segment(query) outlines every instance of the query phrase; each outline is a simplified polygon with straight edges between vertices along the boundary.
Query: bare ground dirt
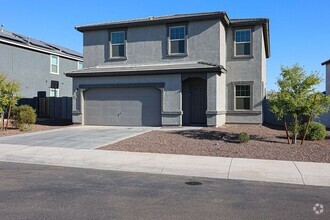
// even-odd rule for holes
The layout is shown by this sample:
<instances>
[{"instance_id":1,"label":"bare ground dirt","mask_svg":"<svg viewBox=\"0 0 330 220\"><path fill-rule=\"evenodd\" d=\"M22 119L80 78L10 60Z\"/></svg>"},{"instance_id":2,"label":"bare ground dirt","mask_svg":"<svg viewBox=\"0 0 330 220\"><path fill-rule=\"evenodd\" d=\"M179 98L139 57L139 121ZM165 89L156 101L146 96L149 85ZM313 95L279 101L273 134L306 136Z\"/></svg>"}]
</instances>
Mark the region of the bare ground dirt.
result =
<instances>
[{"instance_id":1,"label":"bare ground dirt","mask_svg":"<svg viewBox=\"0 0 330 220\"><path fill-rule=\"evenodd\" d=\"M28 131L21 131L10 124L9 125L8 129L6 131L4 130L0 130L0 137L4 136L8 136L21 134L34 132L41 131L56 129L61 128L65 126L72 126L71 124L65 121L41 121L34 125L32 125L32 130Z\"/></svg>"}]
</instances>

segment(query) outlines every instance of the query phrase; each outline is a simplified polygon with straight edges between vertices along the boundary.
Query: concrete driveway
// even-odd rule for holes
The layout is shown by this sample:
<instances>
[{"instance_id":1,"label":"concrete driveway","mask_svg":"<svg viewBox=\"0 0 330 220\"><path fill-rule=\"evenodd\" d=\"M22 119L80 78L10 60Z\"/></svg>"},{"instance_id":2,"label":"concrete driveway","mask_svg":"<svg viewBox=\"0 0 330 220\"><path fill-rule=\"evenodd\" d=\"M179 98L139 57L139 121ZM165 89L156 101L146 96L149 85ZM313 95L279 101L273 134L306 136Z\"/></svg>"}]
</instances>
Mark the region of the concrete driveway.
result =
<instances>
[{"instance_id":1,"label":"concrete driveway","mask_svg":"<svg viewBox=\"0 0 330 220\"><path fill-rule=\"evenodd\" d=\"M0 144L8 144L17 145L32 146L55 147L65 148L80 149L93 149L123 140L127 138L135 136L158 128L154 127L123 127L101 126L73 126L64 128L45 131L31 133L19 135L10 136L6 137L0 137Z\"/></svg>"}]
</instances>

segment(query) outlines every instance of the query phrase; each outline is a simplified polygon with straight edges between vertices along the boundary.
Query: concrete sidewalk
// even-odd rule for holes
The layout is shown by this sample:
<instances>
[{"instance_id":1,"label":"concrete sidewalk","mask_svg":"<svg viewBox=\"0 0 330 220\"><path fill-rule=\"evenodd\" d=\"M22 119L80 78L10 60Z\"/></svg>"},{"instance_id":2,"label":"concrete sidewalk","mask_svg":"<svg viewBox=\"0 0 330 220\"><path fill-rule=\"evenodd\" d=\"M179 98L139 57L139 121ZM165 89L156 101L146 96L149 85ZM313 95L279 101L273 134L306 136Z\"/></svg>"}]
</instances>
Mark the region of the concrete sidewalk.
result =
<instances>
[{"instance_id":1,"label":"concrete sidewalk","mask_svg":"<svg viewBox=\"0 0 330 220\"><path fill-rule=\"evenodd\" d=\"M83 149L75 149L51 147L40 147L36 146L32 147L19 145L0 144L0 161L46 165L51 165L94 169L149 173L214 178L227 179L260 181L322 186L330 186L330 163L318 163L286 161L265 160L236 158L214 157L197 156L166 154L142 153Z\"/></svg>"}]
</instances>

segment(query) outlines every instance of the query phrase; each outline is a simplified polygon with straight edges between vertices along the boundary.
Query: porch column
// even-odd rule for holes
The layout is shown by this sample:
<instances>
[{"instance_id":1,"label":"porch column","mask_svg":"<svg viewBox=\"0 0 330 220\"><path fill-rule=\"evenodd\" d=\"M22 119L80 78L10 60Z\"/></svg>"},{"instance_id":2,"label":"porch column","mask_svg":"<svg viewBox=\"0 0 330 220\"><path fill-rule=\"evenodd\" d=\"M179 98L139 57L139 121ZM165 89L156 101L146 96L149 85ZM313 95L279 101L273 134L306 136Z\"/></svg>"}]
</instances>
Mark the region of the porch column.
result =
<instances>
[{"instance_id":1,"label":"porch column","mask_svg":"<svg viewBox=\"0 0 330 220\"><path fill-rule=\"evenodd\" d=\"M207 76L207 109L206 113L207 117L207 126L215 126L213 127L220 126L224 124L225 124L225 118L226 110L225 112L226 106L225 108L226 100L226 91L225 87L226 79L224 74L218 75L218 73L208 73Z\"/></svg>"}]
</instances>

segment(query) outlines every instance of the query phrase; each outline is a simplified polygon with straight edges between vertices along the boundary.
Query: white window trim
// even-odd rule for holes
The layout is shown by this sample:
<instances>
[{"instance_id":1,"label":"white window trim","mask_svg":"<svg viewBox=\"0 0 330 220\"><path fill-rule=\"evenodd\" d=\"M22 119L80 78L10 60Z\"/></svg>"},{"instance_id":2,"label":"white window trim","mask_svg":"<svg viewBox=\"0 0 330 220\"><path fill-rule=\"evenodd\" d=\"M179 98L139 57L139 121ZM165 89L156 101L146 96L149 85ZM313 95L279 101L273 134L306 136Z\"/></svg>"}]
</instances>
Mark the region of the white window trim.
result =
<instances>
[{"instance_id":1,"label":"white window trim","mask_svg":"<svg viewBox=\"0 0 330 220\"><path fill-rule=\"evenodd\" d=\"M252 55L252 29L236 29L234 32L234 56L237 57L251 57ZM250 54L246 55L237 55L236 52L236 45L239 44L243 44L245 43L249 43L250 45ZM236 42L236 32L239 31L249 31L250 33L250 41L242 42Z\"/></svg>"},{"instance_id":2,"label":"white window trim","mask_svg":"<svg viewBox=\"0 0 330 220\"><path fill-rule=\"evenodd\" d=\"M126 58L126 31L111 31L110 34L110 58ZM115 45L113 46L118 45L124 45L124 56L113 56L112 53L112 46ZM117 43L113 44L112 41L112 33L120 33L123 32L124 34L124 43Z\"/></svg>"},{"instance_id":3,"label":"white window trim","mask_svg":"<svg viewBox=\"0 0 330 220\"><path fill-rule=\"evenodd\" d=\"M77 70L81 70L79 69L79 64L82 63L82 68L81 69L83 69L83 62L82 61L78 61L77 64Z\"/></svg>"},{"instance_id":4,"label":"white window trim","mask_svg":"<svg viewBox=\"0 0 330 220\"><path fill-rule=\"evenodd\" d=\"M245 112L253 111L253 82L235 82L234 84L233 82L234 94L234 111L247 111ZM250 98L250 108L248 109L237 109L236 106L236 98ZM236 96L236 86L240 86L243 85L249 85L250 87L250 96Z\"/></svg>"},{"instance_id":5,"label":"white window trim","mask_svg":"<svg viewBox=\"0 0 330 220\"><path fill-rule=\"evenodd\" d=\"M59 75L59 56L51 54L50 57L50 73L52 74ZM56 57L57 59L57 72L52 72L52 57Z\"/></svg>"},{"instance_id":6,"label":"white window trim","mask_svg":"<svg viewBox=\"0 0 330 220\"><path fill-rule=\"evenodd\" d=\"M168 54L171 55L176 55L187 54L187 41L186 26L184 25L181 25L177 26L170 26L168 32L169 30L168 39ZM174 41L181 41L184 40L184 52L182 53L172 53L171 50L171 42ZM170 34L171 36L171 29L175 28L179 28L182 27L184 28L184 38L180 39L173 39L172 41Z\"/></svg>"},{"instance_id":7,"label":"white window trim","mask_svg":"<svg viewBox=\"0 0 330 220\"><path fill-rule=\"evenodd\" d=\"M59 92L60 90L59 89L51 88L50 89L50 97L60 97ZM55 90L56 92L56 96L51 96L51 92Z\"/></svg>"}]
</instances>

